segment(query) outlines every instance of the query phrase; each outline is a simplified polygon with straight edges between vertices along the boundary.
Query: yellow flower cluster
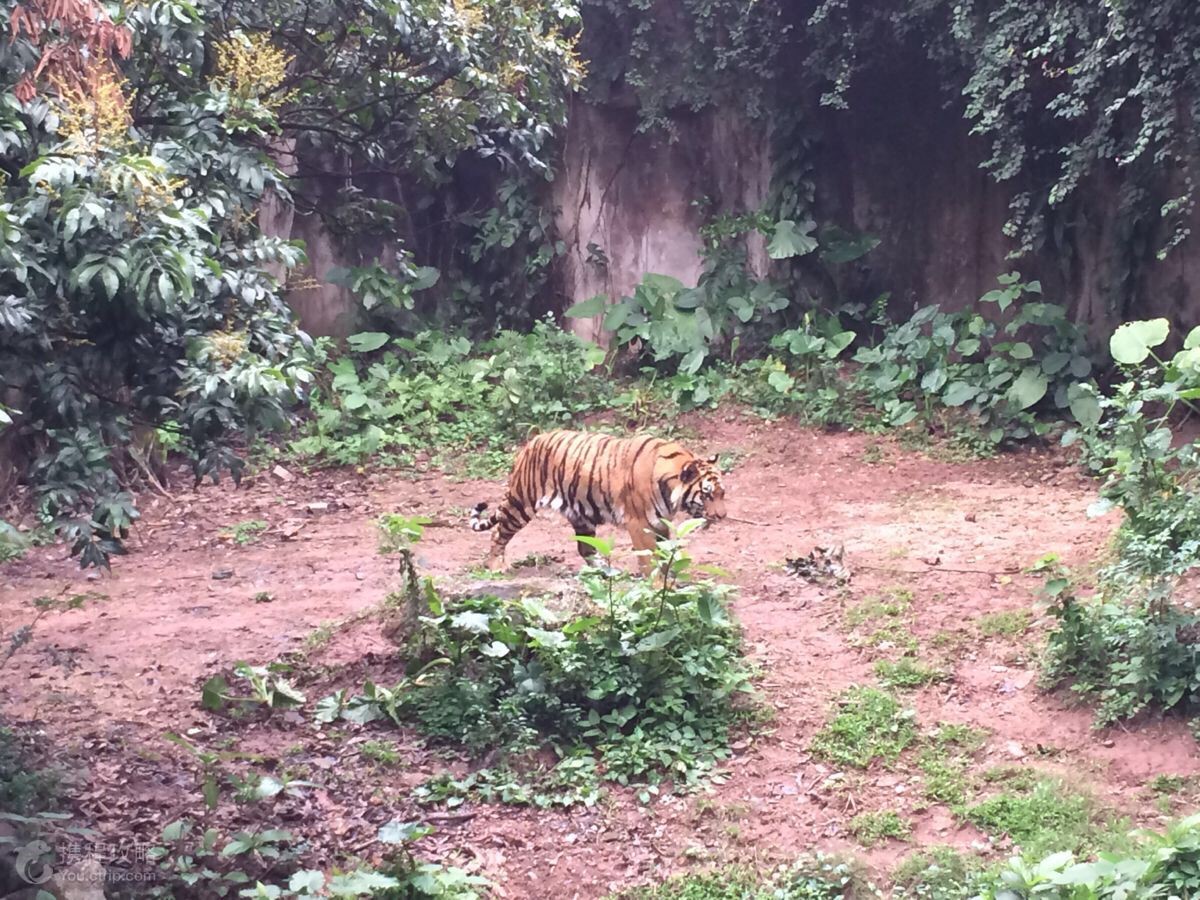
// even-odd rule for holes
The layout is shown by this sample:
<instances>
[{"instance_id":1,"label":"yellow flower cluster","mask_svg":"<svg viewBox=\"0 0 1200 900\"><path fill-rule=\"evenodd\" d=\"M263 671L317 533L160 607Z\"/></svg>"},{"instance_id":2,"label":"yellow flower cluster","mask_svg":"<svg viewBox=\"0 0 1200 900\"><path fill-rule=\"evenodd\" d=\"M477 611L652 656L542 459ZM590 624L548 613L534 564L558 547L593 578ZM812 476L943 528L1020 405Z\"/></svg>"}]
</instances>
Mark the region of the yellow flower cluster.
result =
<instances>
[{"instance_id":1,"label":"yellow flower cluster","mask_svg":"<svg viewBox=\"0 0 1200 900\"><path fill-rule=\"evenodd\" d=\"M478 29L483 23L484 15L482 10L474 0L452 0L452 4L464 30L469 33Z\"/></svg>"},{"instance_id":2,"label":"yellow flower cluster","mask_svg":"<svg viewBox=\"0 0 1200 900\"><path fill-rule=\"evenodd\" d=\"M269 110L276 111L290 99L290 93L273 93L284 81L292 58L271 43L270 37L266 34L235 32L216 45L217 71L213 84L243 101L256 100Z\"/></svg>"},{"instance_id":3,"label":"yellow flower cluster","mask_svg":"<svg viewBox=\"0 0 1200 900\"><path fill-rule=\"evenodd\" d=\"M70 150L84 154L96 154L104 150L119 150L129 143L130 110L122 81L111 65L97 61L92 63L78 80L56 80L57 106L60 120L59 134L63 136Z\"/></svg>"},{"instance_id":4,"label":"yellow flower cluster","mask_svg":"<svg viewBox=\"0 0 1200 900\"><path fill-rule=\"evenodd\" d=\"M245 332L217 331L209 334L206 339L213 357L217 360L227 365L231 364L239 360L247 350L248 344L248 336Z\"/></svg>"},{"instance_id":5,"label":"yellow flower cluster","mask_svg":"<svg viewBox=\"0 0 1200 900\"><path fill-rule=\"evenodd\" d=\"M551 34L551 38L560 48L572 67L574 76L580 81L587 77L587 62L579 53L579 44L582 37L582 32L578 31L574 34L569 36L563 35L561 31L555 29Z\"/></svg>"}]
</instances>

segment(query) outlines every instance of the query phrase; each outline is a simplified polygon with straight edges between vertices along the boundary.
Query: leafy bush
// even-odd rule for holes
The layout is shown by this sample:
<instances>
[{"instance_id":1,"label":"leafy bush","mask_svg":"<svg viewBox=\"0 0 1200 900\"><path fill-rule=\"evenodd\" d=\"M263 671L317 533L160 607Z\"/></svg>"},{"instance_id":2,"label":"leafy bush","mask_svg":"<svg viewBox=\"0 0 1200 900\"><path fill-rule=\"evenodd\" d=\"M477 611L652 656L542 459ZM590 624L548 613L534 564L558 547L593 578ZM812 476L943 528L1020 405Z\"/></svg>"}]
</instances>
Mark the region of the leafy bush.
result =
<instances>
[{"instance_id":1,"label":"leafy bush","mask_svg":"<svg viewBox=\"0 0 1200 900\"><path fill-rule=\"evenodd\" d=\"M1146 831L1133 832L1134 849L1128 856L1103 853L1090 862L1079 862L1071 852L1055 852L1041 859L1031 860L1020 858L1011 860L997 878L988 878L980 889L977 900L1016 900L1035 897L1051 900L1125 900L1129 898L1192 898L1200 887L1200 816L1191 816L1174 824L1163 834Z\"/></svg>"},{"instance_id":2,"label":"leafy bush","mask_svg":"<svg viewBox=\"0 0 1200 900\"><path fill-rule=\"evenodd\" d=\"M1064 306L1028 299L1042 293L1039 282L1022 283L1017 272L999 277L1000 286L979 299L997 307L997 322L972 311L945 313L935 305L923 307L904 323L886 329L882 341L872 347L859 348L853 359L861 366L854 380L855 387L891 428L918 421L929 427L940 423L948 431L957 425L979 433L990 447L1045 434L1050 426L1036 418L1038 408L1068 409L1071 405L1073 385L1092 371L1080 331L1068 320Z\"/></svg>"},{"instance_id":3,"label":"leafy bush","mask_svg":"<svg viewBox=\"0 0 1200 900\"><path fill-rule=\"evenodd\" d=\"M352 353L331 359L325 344L318 347L324 372L309 398L312 414L308 435L292 442L292 450L336 463L352 463L375 454L394 459L398 453L426 450L450 454L466 450L501 450L526 437L529 429L564 425L597 405L607 384L590 370L603 360L604 352L543 320L527 335L507 331L477 345L466 338L425 331L410 338L394 338L374 331L350 337Z\"/></svg>"},{"instance_id":4,"label":"leafy bush","mask_svg":"<svg viewBox=\"0 0 1200 900\"><path fill-rule=\"evenodd\" d=\"M1194 442L1176 442L1172 426L1181 408L1194 409L1192 401L1200 397L1200 328L1193 329L1185 338L1183 348L1167 361L1153 352L1169 339L1169 322L1160 319L1125 323L1110 338L1110 351L1124 378L1107 396L1093 387L1081 388L1078 405L1086 411L1082 428L1064 435L1066 445L1081 440L1086 460L1106 478L1101 491L1102 500L1090 512L1097 515L1117 506L1126 514L1117 538L1118 561L1108 575L1128 579L1177 577L1200 561L1200 505L1194 483L1200 475L1200 452Z\"/></svg>"},{"instance_id":5,"label":"leafy bush","mask_svg":"<svg viewBox=\"0 0 1200 900\"><path fill-rule=\"evenodd\" d=\"M843 328L840 319L835 316L806 313L800 326L779 332L769 342L774 353L761 360L749 360L742 365L741 396L757 408L770 413L786 412L818 425L850 424L855 417L854 401L838 360L856 337L855 332Z\"/></svg>"},{"instance_id":6,"label":"leafy bush","mask_svg":"<svg viewBox=\"0 0 1200 900\"><path fill-rule=\"evenodd\" d=\"M473 788L516 802L554 803L567 783L592 782L599 770L608 781L640 785L640 795L647 800L665 777L681 785L693 785L729 753L729 731L744 713L735 699L749 689L749 672L740 655L737 629L724 610L725 590L706 581L682 583L690 564L680 538L662 542L657 552L671 574L661 588L602 564L586 568L581 577L590 599L581 611L568 614L553 611L536 599L504 600L488 596L442 602L432 591L426 596L431 609L409 644L416 659L443 663L391 692L396 721L413 722L428 735L464 745L475 752L494 751L508 768L476 776L468 785L445 780L427 787L425 797L448 799ZM537 754L550 750L558 762L547 771ZM537 782L531 790L522 787L514 772ZM593 538L608 553L612 548Z\"/></svg>"},{"instance_id":7,"label":"leafy bush","mask_svg":"<svg viewBox=\"0 0 1200 900\"><path fill-rule=\"evenodd\" d=\"M418 861L410 846L433 829L416 823L389 822L378 830L377 842L393 848L390 863L377 869L361 866L344 871L325 871L299 868L299 857L303 846L292 832L275 828L239 832L225 837L214 827L195 835L194 822L184 819L170 823L161 832L161 845L149 849L148 855L172 885L152 887L147 896L184 900L234 896L263 900L286 900L311 897L352 898L365 896L409 900L476 900L487 881L456 868Z\"/></svg>"},{"instance_id":8,"label":"leafy bush","mask_svg":"<svg viewBox=\"0 0 1200 900\"><path fill-rule=\"evenodd\" d=\"M846 900L881 896L872 886L864 884L848 863L817 852L791 865L764 872L742 867L730 867L713 871L678 876L658 884L622 891L610 900Z\"/></svg>"},{"instance_id":9,"label":"leafy bush","mask_svg":"<svg viewBox=\"0 0 1200 900\"><path fill-rule=\"evenodd\" d=\"M602 351L547 322L538 322L528 336L505 330L484 343L428 331L412 337L390 337L379 331L350 336L351 353L331 359L325 346L320 347L326 372L312 392L308 434L292 443L293 451L334 463L352 463L377 454L394 461L419 450L461 455L464 450L499 451L526 437L530 428L567 425L579 415L596 407L607 386L592 370L605 358Z\"/></svg>"},{"instance_id":10,"label":"leafy bush","mask_svg":"<svg viewBox=\"0 0 1200 900\"><path fill-rule=\"evenodd\" d=\"M1089 600L1077 599L1066 578L1060 576L1047 582L1053 601L1049 611L1056 623L1047 640L1043 664L1043 683L1050 688L1069 682L1073 691L1097 699L1096 724L1101 727L1153 707L1192 712L1200 701L1200 615L1172 604L1170 590L1162 585L1114 600L1100 596Z\"/></svg>"},{"instance_id":11,"label":"leafy bush","mask_svg":"<svg viewBox=\"0 0 1200 900\"><path fill-rule=\"evenodd\" d=\"M293 353L299 339L270 267L291 268L303 258L298 247L242 230L267 185L279 186L267 161L228 149L227 161L216 166L203 144L133 142L125 133L126 100L114 87L108 102L108 130L89 124L85 100L68 96L55 108L40 100L24 111L6 103L0 110L6 167L22 176L5 180L0 212L0 381L17 397L11 418L18 457L30 460L24 477L35 487L41 516L56 522L84 566L107 564L137 514L121 473L126 462L146 469L155 427L169 427L192 458L197 478L241 469L241 461L227 448L228 439L244 431L280 425L307 372Z\"/></svg>"}]
</instances>

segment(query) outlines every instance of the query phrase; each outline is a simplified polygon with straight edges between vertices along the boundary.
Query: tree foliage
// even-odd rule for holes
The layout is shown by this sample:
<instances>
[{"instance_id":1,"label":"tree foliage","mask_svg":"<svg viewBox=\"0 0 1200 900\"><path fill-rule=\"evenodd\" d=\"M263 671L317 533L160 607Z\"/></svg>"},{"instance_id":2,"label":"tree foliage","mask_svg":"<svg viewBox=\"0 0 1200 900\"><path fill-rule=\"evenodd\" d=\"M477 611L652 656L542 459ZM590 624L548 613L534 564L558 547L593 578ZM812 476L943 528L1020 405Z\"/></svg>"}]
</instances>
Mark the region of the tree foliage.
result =
<instances>
[{"instance_id":1,"label":"tree foliage","mask_svg":"<svg viewBox=\"0 0 1200 900\"><path fill-rule=\"evenodd\" d=\"M0 168L0 427L10 431L22 477L36 492L41 516L58 523L85 564L105 564L137 514L126 488L137 473L153 478L154 453L167 444L190 454L198 478L242 469L229 441L285 422L289 405L308 378L307 340L296 328L285 300L288 273L303 260L302 248L261 233L255 217L264 195L307 198L322 166L348 187L332 213L358 221L353 231L392 229L404 207L364 201L355 181L374 170L411 173L428 191L451 180L464 157L499 161L519 173L546 171L540 152L562 114L565 91L580 72L573 48L577 14L568 2L525 7L498 1L387 0L195 3L161 0L108 8L82 0L39 3L0 9L0 29L14 38L0 47ZM275 160L286 149L307 166L288 179Z\"/></svg>"},{"instance_id":2,"label":"tree foliage","mask_svg":"<svg viewBox=\"0 0 1200 900\"><path fill-rule=\"evenodd\" d=\"M1087 227L1094 197L1117 201L1111 280L1114 295L1125 303L1143 267L1187 238L1194 205L1200 95L1200 8L1186 0L884 0L811 0L799 3L771 0L750 4L727 0L682 0L666 3L584 0L585 43L596 63L591 74L593 96L634 96L644 126L671 125L671 114L724 104L768 123L778 139L772 151L778 166L795 167L796 121L805 120L809 135L819 133L820 107L835 111L854 104L856 80L869 69L886 77L937 84L940 100L960 112L971 132L987 142L981 167L1009 189L1010 216L1005 228L1016 256L1049 249L1069 259L1075 234Z\"/></svg>"}]
</instances>

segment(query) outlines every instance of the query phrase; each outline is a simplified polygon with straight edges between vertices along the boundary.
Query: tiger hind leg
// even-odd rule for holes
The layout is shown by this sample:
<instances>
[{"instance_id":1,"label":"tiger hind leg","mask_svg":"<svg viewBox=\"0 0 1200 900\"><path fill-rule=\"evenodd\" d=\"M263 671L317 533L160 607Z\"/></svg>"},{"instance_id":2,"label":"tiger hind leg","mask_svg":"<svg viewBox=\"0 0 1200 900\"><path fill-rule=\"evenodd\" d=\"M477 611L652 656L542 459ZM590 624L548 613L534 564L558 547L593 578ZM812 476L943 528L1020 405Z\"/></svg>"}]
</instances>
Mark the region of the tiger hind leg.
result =
<instances>
[{"instance_id":1,"label":"tiger hind leg","mask_svg":"<svg viewBox=\"0 0 1200 900\"><path fill-rule=\"evenodd\" d=\"M491 571L502 571L505 567L505 549L512 539L532 518L524 505L510 496L506 496L499 508L488 517L487 523L481 527L475 525L473 516L473 527L477 530L494 529L487 563L488 567Z\"/></svg>"}]
</instances>

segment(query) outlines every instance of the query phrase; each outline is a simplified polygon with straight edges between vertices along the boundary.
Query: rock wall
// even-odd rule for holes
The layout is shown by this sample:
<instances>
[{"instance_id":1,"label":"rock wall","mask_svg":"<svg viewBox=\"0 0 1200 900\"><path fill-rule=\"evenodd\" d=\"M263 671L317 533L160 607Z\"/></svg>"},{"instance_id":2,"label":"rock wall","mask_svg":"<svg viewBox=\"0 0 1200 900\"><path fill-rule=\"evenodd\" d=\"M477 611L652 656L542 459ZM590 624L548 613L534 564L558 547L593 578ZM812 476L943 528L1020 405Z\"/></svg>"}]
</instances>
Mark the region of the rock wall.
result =
<instances>
[{"instance_id":1,"label":"rock wall","mask_svg":"<svg viewBox=\"0 0 1200 900\"><path fill-rule=\"evenodd\" d=\"M674 135L637 132L637 110L627 107L598 107L577 99L573 102L558 175L552 188L558 228L568 252L561 264L560 287L570 304L603 293L615 298L630 294L646 272L672 275L687 284L695 284L701 273L699 229L704 219L695 202L708 197L717 210L735 212L756 208L765 197L770 178L770 165L762 133L734 115L717 111L680 116ZM584 337L602 342L599 316L591 320L574 320L573 327ZM764 244L758 240L750 249L751 264L763 275L768 267ZM603 261L591 251L595 248L603 252Z\"/></svg>"},{"instance_id":2,"label":"rock wall","mask_svg":"<svg viewBox=\"0 0 1200 900\"><path fill-rule=\"evenodd\" d=\"M1116 181L1099 177L1087 186L1091 209L1068 228L1067 248L1016 263L1006 258L1012 244L1002 233L1009 195L1021 184L998 185L978 166L986 151L931 78L921 79L919 66L897 65L913 77L866 76L854 87L848 111L820 111L812 121L819 221L878 236L882 241L869 255L837 270L843 300L869 301L888 291L893 312L900 316L929 303L965 309L995 285L995 275L1017 268L1027 278L1041 279L1048 299L1068 304L1075 318L1101 339L1119 318L1113 299L1117 193ZM678 114L672 134L640 132L633 104L596 105L574 99L551 197L567 253L560 263L554 306L565 307L600 293L615 297L628 295L646 272L667 274L693 285L701 274L699 229L704 218L696 202L707 197L718 212L741 212L757 208L768 195L772 166L765 126L728 109ZM356 327L356 302L347 290L324 281L333 266L363 264L369 248L356 248L356 259L347 259L316 216L294 215L276 203L263 209L263 225L272 233L303 239L307 246L309 287L291 292L290 301L310 333L344 335ZM1182 329L1200 321L1200 244L1192 238L1163 262L1153 261L1154 240L1147 238L1144 255L1124 301L1137 317L1167 315ZM749 248L752 265L761 276L770 269L763 242L755 238ZM598 318L570 323L581 336L605 343Z\"/></svg>"}]
</instances>

